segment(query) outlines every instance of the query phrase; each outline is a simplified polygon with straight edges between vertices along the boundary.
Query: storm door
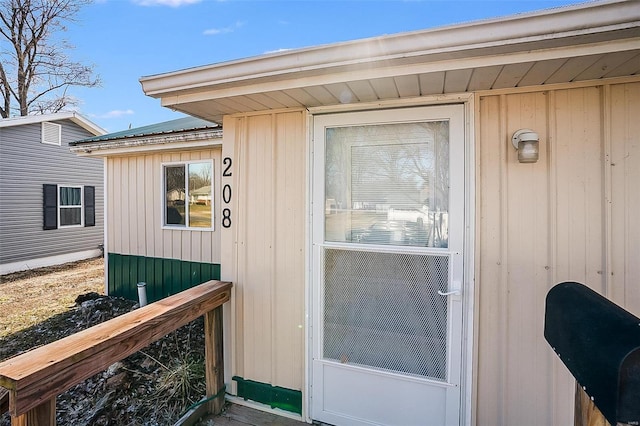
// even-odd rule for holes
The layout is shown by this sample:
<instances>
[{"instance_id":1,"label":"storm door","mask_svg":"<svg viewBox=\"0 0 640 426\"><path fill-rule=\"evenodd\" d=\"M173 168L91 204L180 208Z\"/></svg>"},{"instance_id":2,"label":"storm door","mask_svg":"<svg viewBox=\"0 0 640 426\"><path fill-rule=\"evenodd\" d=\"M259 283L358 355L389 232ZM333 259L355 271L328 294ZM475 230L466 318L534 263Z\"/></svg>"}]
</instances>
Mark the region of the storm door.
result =
<instances>
[{"instance_id":1,"label":"storm door","mask_svg":"<svg viewBox=\"0 0 640 426\"><path fill-rule=\"evenodd\" d=\"M453 425L459 423L461 363L463 210L464 206L464 141L463 106L454 105L314 116L313 251L311 417L335 425Z\"/></svg>"}]
</instances>

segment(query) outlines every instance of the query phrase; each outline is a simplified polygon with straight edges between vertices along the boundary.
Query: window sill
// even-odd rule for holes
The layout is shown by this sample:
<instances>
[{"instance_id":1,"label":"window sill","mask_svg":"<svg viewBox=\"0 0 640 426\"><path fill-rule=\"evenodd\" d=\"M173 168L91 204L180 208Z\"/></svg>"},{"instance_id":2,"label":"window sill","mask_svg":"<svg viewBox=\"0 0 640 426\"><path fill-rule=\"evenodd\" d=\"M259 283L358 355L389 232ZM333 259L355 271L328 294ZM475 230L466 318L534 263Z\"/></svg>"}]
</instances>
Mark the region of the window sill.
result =
<instances>
[{"instance_id":1,"label":"window sill","mask_svg":"<svg viewBox=\"0 0 640 426\"><path fill-rule=\"evenodd\" d=\"M164 225L160 228L163 230L182 231L195 231L212 232L216 230L212 227L208 228L189 227L181 226L176 226Z\"/></svg>"}]
</instances>

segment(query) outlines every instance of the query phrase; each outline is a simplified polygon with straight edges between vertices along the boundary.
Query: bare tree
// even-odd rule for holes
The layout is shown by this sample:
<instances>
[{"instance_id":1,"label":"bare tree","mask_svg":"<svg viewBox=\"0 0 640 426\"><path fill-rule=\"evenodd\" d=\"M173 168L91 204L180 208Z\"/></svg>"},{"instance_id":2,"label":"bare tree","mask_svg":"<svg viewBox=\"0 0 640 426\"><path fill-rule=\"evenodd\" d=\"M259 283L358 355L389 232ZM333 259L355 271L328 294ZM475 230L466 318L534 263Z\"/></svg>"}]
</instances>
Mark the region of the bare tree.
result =
<instances>
[{"instance_id":1,"label":"bare tree","mask_svg":"<svg viewBox=\"0 0 640 426\"><path fill-rule=\"evenodd\" d=\"M65 53L74 48L57 34L66 31L65 22L73 22L81 7L91 2L91 0L0 0L0 79L0 93L2 93L2 103L0 107L0 117L9 118L15 111L19 116L56 112L68 107L77 105L77 100L68 94L68 89L73 86L94 87L100 84L99 77L93 75L93 67L72 61Z\"/></svg>"}]
</instances>

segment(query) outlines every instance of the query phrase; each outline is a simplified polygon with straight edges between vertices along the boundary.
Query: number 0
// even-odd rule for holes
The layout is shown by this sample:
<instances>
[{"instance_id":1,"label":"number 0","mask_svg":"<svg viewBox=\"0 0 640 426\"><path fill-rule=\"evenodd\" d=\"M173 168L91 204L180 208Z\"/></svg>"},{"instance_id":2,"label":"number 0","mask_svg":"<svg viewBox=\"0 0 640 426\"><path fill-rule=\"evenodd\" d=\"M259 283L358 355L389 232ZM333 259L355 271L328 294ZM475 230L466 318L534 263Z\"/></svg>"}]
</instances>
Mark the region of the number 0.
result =
<instances>
[{"instance_id":1,"label":"number 0","mask_svg":"<svg viewBox=\"0 0 640 426\"><path fill-rule=\"evenodd\" d=\"M225 204L229 204L231 202L232 196L232 190L230 185L229 184L225 184L227 185L224 185L222 195L223 201Z\"/></svg>"}]
</instances>

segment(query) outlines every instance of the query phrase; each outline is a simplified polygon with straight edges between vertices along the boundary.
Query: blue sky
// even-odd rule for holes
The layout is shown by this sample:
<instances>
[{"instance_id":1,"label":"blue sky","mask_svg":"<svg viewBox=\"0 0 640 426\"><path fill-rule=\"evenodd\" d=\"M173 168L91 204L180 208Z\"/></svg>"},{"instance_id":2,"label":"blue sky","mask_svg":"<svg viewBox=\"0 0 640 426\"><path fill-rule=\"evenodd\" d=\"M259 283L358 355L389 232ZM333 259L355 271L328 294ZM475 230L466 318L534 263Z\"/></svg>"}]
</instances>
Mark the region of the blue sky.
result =
<instances>
[{"instance_id":1,"label":"blue sky","mask_svg":"<svg viewBox=\"0 0 640 426\"><path fill-rule=\"evenodd\" d=\"M98 0L82 10L63 36L75 49L69 53L74 60L93 64L102 81L102 87L90 89L73 89L71 94L80 100L79 112L108 131L112 132L178 118L183 116L162 107L159 101L145 96L138 81L140 77L254 56L283 49L292 49L435 27L578 3L578 0L508 1L464 1L378 0L316 1L182 0Z\"/></svg>"}]
</instances>

